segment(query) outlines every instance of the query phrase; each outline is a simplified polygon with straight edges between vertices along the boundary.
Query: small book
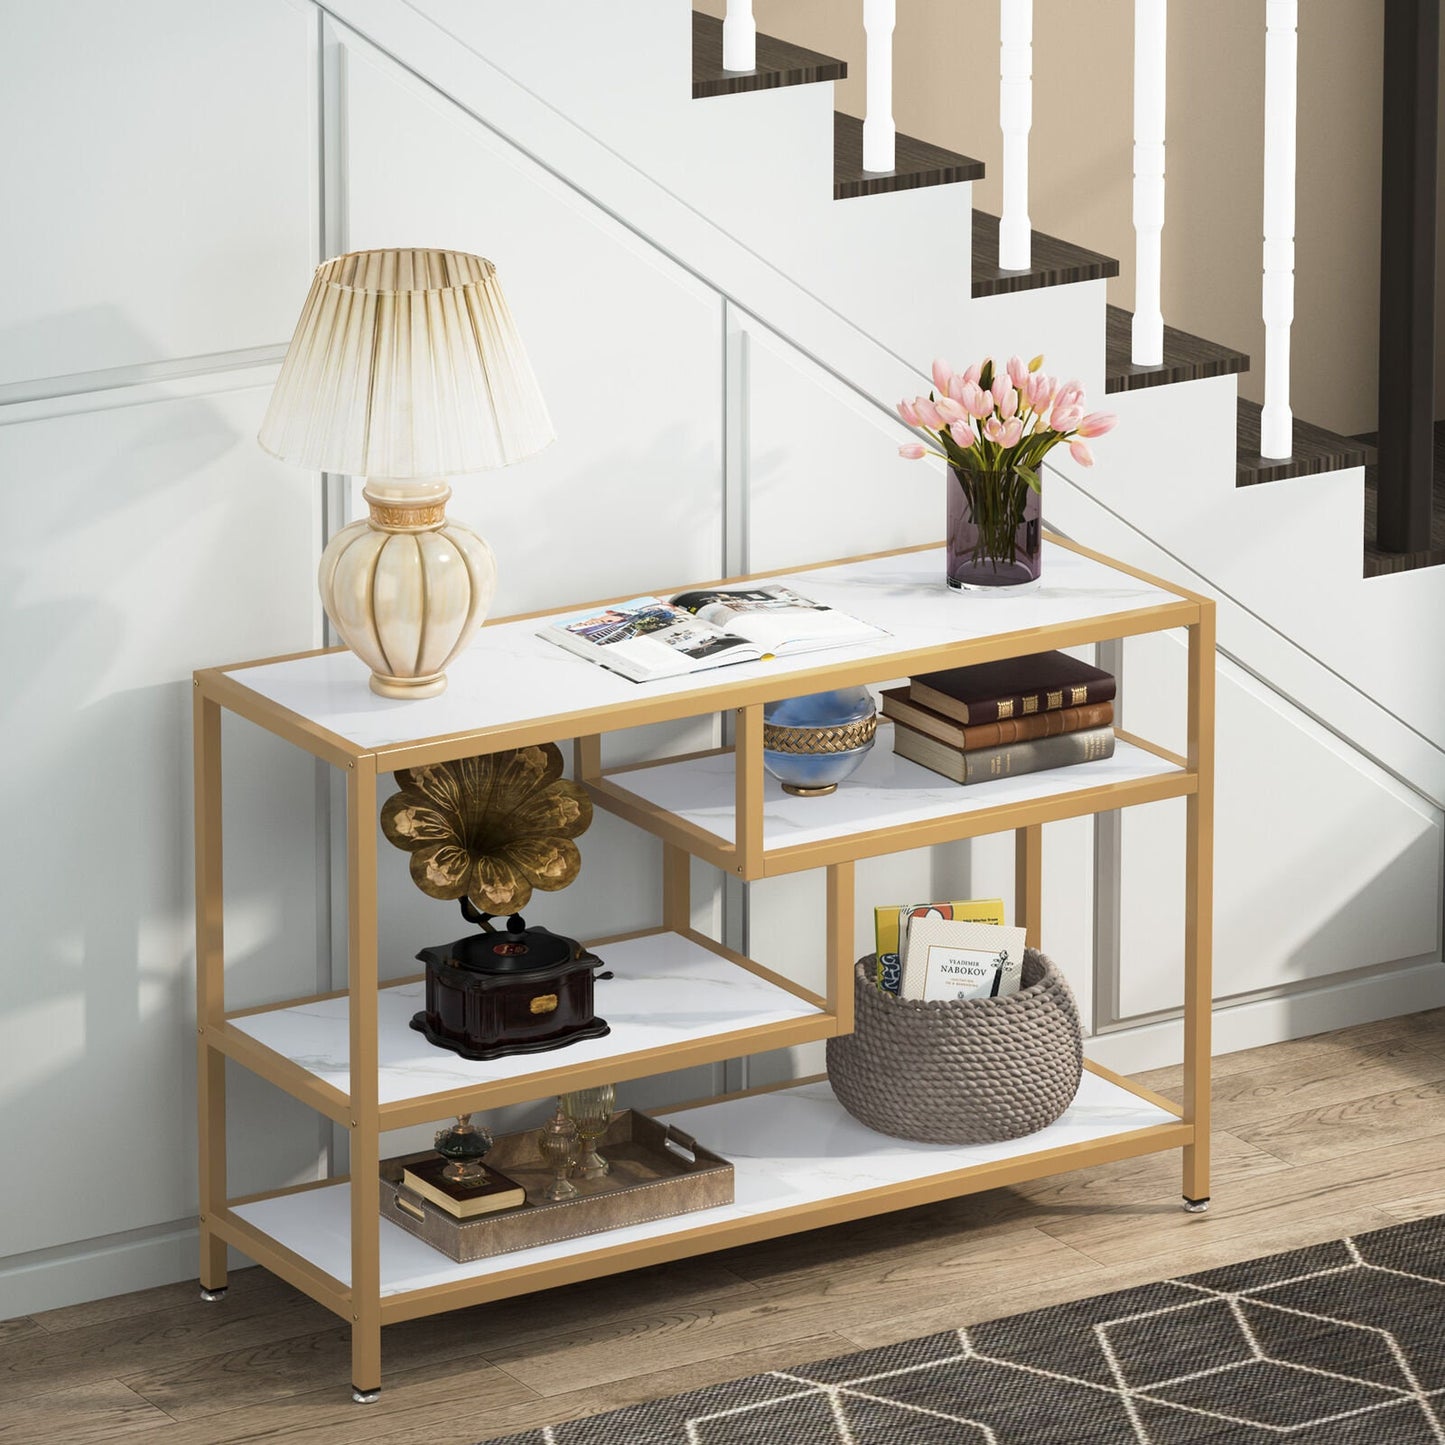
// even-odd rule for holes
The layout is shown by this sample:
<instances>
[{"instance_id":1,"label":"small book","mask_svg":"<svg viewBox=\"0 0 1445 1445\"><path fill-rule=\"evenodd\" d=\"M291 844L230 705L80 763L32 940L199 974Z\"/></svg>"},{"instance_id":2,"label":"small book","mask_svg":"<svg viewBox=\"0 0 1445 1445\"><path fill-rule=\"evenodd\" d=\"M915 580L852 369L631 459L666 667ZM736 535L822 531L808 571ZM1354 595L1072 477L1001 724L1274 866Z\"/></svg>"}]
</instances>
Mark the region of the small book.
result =
<instances>
[{"instance_id":1,"label":"small book","mask_svg":"<svg viewBox=\"0 0 1445 1445\"><path fill-rule=\"evenodd\" d=\"M928 915L1002 925L1005 921L1004 904L1002 898L981 900L958 900L910 905L888 905L875 907L875 983L885 991L898 994L901 980L900 930L906 930L914 919Z\"/></svg>"},{"instance_id":2,"label":"small book","mask_svg":"<svg viewBox=\"0 0 1445 1445\"><path fill-rule=\"evenodd\" d=\"M958 749L968 751L1114 724L1114 703L1110 701L1035 713L1001 721L966 726L911 699L908 687L882 690L880 711L885 715Z\"/></svg>"},{"instance_id":3,"label":"small book","mask_svg":"<svg viewBox=\"0 0 1445 1445\"><path fill-rule=\"evenodd\" d=\"M1020 988L1026 929L925 916L910 923L905 941L901 997L929 1001L1010 996Z\"/></svg>"},{"instance_id":4,"label":"small book","mask_svg":"<svg viewBox=\"0 0 1445 1445\"><path fill-rule=\"evenodd\" d=\"M1112 674L1058 651L1054 651L938 671L910 679L909 699L965 725L983 724L1114 700L1117 682Z\"/></svg>"},{"instance_id":5,"label":"small book","mask_svg":"<svg viewBox=\"0 0 1445 1445\"><path fill-rule=\"evenodd\" d=\"M1116 747L1113 727L1099 727L1045 738L970 751L953 748L935 738L894 721L894 753L964 785L1111 758Z\"/></svg>"},{"instance_id":6,"label":"small book","mask_svg":"<svg viewBox=\"0 0 1445 1445\"><path fill-rule=\"evenodd\" d=\"M479 1184L467 1186L445 1178L442 1173L448 1162L439 1156L403 1168L402 1185L457 1218L467 1219L516 1207L526 1202L525 1189L507 1176L484 1165L485 1179Z\"/></svg>"},{"instance_id":7,"label":"small book","mask_svg":"<svg viewBox=\"0 0 1445 1445\"><path fill-rule=\"evenodd\" d=\"M745 589L704 589L684 592L672 598L672 603L726 631L742 636L771 655L782 656L869 641L889 635L881 628L802 596L784 585Z\"/></svg>"}]
</instances>

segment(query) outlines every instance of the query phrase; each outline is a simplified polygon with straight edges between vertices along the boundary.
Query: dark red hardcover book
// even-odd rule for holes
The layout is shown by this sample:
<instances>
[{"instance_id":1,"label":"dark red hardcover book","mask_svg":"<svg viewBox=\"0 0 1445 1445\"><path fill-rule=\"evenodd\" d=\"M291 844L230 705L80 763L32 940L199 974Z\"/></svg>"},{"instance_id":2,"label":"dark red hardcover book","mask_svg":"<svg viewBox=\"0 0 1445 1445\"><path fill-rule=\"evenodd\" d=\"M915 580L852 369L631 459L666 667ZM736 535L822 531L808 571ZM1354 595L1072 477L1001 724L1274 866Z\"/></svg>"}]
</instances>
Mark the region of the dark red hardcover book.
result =
<instances>
[{"instance_id":1,"label":"dark red hardcover book","mask_svg":"<svg viewBox=\"0 0 1445 1445\"><path fill-rule=\"evenodd\" d=\"M1116 697L1116 681L1112 674L1060 652L1053 651L934 672L910 678L909 699L968 726L1029 716L1037 713L1110 701Z\"/></svg>"}]
</instances>

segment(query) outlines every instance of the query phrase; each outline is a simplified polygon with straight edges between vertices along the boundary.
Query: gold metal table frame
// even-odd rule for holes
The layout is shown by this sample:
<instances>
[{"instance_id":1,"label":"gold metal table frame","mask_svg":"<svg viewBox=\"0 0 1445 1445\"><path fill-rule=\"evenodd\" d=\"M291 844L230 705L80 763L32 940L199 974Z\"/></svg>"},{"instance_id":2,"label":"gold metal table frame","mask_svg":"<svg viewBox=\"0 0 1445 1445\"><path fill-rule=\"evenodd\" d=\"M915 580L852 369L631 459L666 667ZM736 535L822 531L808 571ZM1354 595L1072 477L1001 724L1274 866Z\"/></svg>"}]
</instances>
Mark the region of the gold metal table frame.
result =
<instances>
[{"instance_id":1,"label":"gold metal table frame","mask_svg":"<svg viewBox=\"0 0 1445 1445\"><path fill-rule=\"evenodd\" d=\"M255 692L245 682L246 669L282 659L197 671L194 681L200 1284L209 1299L225 1293L229 1245L286 1280L351 1324L353 1396L372 1400L381 1386L381 1325L1127 1157L1180 1147L1185 1207L1202 1208L1209 1197L1209 1100L1213 855L1215 612L1213 601L1053 537L1049 541L1171 594L1158 605L858 661L827 661L777 681L728 679L726 669L703 675L697 688L650 697L644 687L625 704L367 750ZM579 1242L576 1254L537 1266L383 1295L380 1267L379 1161L384 1130L820 1038L852 1029L854 862L861 857L1009 830L1016 839L1015 918L1040 943L1042 824L1178 795L1187 799L1183 1100L1175 1105L1090 1062L1089 1070L1166 1109L1176 1121L949 1173L609 1248L605 1236ZM574 741L574 775L589 785L597 805L662 838L663 926L818 1005L815 1015L588 1064L544 1054L535 1074L382 1105L378 1093L377 791L379 774L537 741ZM983 806L907 828L864 831L794 847L767 847L763 819L762 711L774 697L1177 628L1188 634L1187 755L1182 757L1125 733L1121 737L1175 765L1163 775L1039 796L1021 804ZM237 1029L234 1020L262 1010L226 1011L224 991L221 710L228 709L346 774L350 1087L345 1093ZM246 1203L340 1182L325 1179L245 1199L227 1197L225 1063L230 1058L349 1130L351 1280L342 1282L236 1213ZM826 996L819 997L691 929L688 864L695 855L747 881L806 868L826 869ZM601 735L612 730L725 711L735 712L736 838L732 844L646 802L626 786L631 768L602 770ZM804 567L723 580L734 584L815 570ZM889 553L840 560L864 563Z\"/></svg>"}]
</instances>

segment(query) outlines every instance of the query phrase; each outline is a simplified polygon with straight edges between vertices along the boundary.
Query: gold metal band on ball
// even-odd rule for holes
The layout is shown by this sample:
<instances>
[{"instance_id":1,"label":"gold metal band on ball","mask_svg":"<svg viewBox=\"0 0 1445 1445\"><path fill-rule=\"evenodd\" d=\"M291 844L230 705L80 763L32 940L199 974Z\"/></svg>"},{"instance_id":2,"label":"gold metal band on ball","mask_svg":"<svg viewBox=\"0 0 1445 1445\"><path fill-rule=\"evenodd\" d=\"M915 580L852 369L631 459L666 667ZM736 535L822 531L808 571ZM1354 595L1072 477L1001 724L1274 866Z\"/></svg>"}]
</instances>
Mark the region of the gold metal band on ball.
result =
<instances>
[{"instance_id":1,"label":"gold metal band on ball","mask_svg":"<svg viewBox=\"0 0 1445 1445\"><path fill-rule=\"evenodd\" d=\"M849 751L866 746L874 738L877 727L877 715L846 724L824 727L790 727L764 723L763 730L763 748L773 751L798 755L825 754Z\"/></svg>"}]
</instances>

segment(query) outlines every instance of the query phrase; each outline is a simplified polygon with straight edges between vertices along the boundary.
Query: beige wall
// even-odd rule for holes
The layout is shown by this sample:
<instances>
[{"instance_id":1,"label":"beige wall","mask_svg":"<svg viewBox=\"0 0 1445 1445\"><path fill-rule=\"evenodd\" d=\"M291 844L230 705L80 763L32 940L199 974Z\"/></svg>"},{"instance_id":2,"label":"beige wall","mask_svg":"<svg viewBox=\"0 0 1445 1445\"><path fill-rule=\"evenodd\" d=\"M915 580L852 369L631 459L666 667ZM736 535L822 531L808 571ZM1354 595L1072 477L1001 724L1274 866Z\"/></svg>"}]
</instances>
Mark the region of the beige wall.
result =
<instances>
[{"instance_id":1,"label":"beige wall","mask_svg":"<svg viewBox=\"0 0 1445 1445\"><path fill-rule=\"evenodd\" d=\"M1383 8L1382 0L1310 0L1300 7L1298 215L1292 399L1296 414L1346 435L1374 428L1378 300L1380 127ZM1164 234L1163 307L1167 322L1249 351L1256 368L1240 382L1244 395L1262 399L1261 251L1264 6L1261 0L1175 0L1170 7L1166 224ZM1110 301L1132 309L1132 5L1126 0L1036 0L1031 205L1034 226L1120 258L1121 275L1109 285ZM975 191L978 206L999 210L998 7L990 0L899 0L895 39L898 129L983 159L990 172ZM862 0L755 0L760 29L849 60L850 76L839 88L840 106L861 115L863 106ZM723 0L701 0L697 8L721 15Z\"/></svg>"}]
</instances>

